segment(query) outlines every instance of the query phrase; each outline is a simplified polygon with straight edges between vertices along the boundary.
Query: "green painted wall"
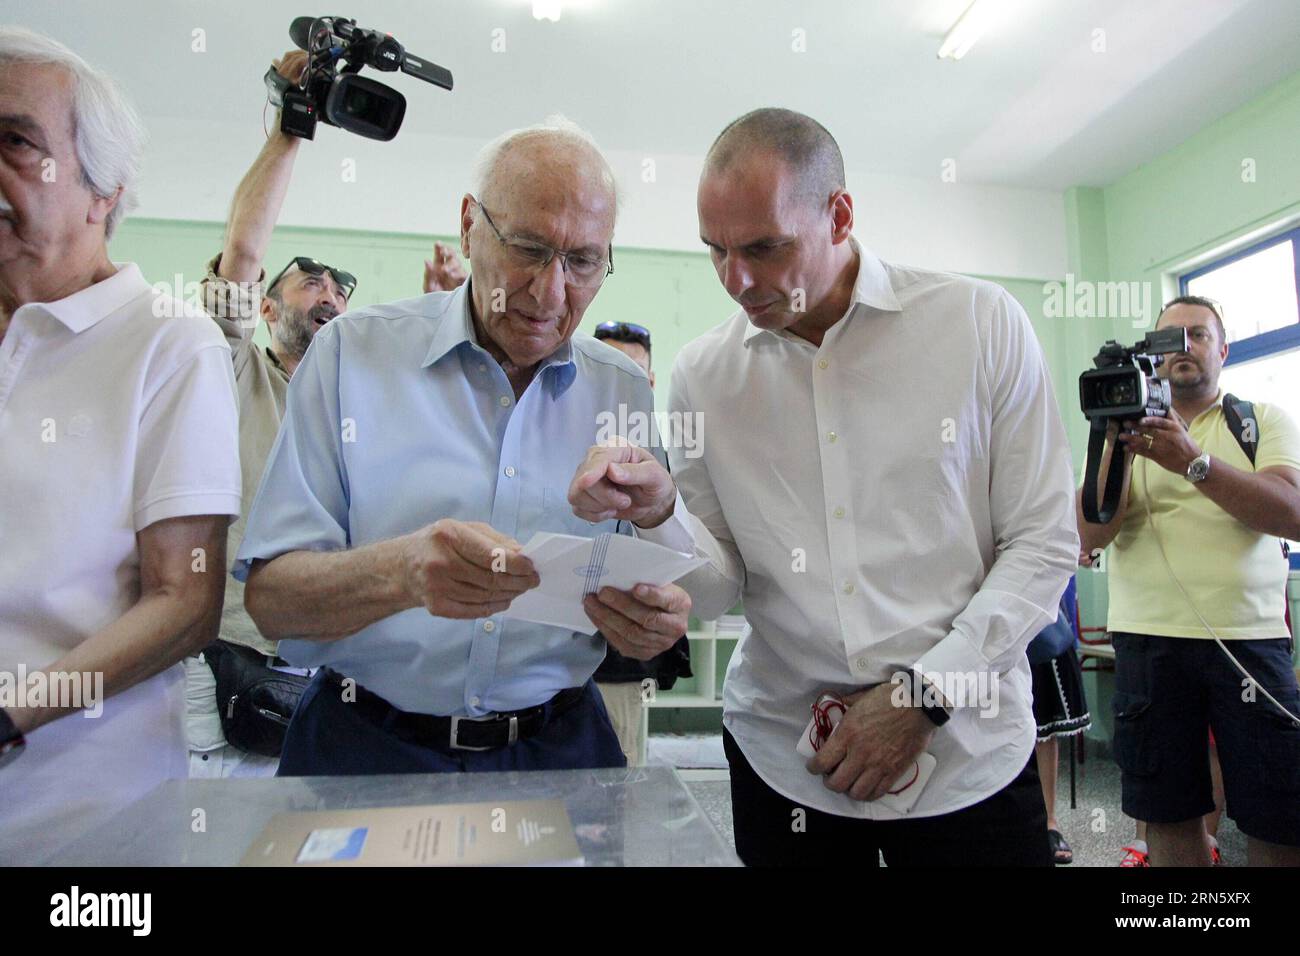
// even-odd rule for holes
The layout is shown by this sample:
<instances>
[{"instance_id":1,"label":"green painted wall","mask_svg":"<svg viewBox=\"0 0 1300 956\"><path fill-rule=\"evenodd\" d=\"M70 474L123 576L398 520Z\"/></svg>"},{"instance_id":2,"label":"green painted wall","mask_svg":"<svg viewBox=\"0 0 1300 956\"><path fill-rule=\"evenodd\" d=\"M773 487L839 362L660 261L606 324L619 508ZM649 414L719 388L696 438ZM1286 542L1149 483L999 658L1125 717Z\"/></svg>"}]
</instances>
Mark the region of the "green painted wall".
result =
<instances>
[{"instance_id":1,"label":"green painted wall","mask_svg":"<svg viewBox=\"0 0 1300 956\"><path fill-rule=\"evenodd\" d=\"M728 318L736 306L721 287L707 255L640 249L617 249L615 259L616 269L592 304L581 327L590 332L600 322L612 319L636 322L653 330L655 371L665 387L676 352L689 341ZM353 272L359 280L352 304L362 306L420 294L424 259L431 256L434 240L452 241L450 237L282 227L276 230L265 259L268 276L273 275L295 255L309 255ZM110 247L115 260L137 262L149 282L161 282L188 297L187 283L199 283L207 262L221 249L225 227L216 223L129 218L121 225ZM1043 316L1042 282L995 278L1023 303L1046 350L1059 395L1065 353L1052 339L1059 329ZM666 409L667 387L658 390L657 403ZM265 341L264 325L257 333Z\"/></svg>"},{"instance_id":2,"label":"green painted wall","mask_svg":"<svg viewBox=\"0 0 1300 956\"><path fill-rule=\"evenodd\" d=\"M1105 250L1110 279L1152 281L1160 290L1163 273L1188 258L1233 241L1252 231L1300 214L1300 75L1299 71L1248 104L1209 125L1172 150L1128 174L1104 190ZM1253 162L1253 177L1242 165Z\"/></svg>"},{"instance_id":3,"label":"green painted wall","mask_svg":"<svg viewBox=\"0 0 1300 956\"><path fill-rule=\"evenodd\" d=\"M684 344L725 319L734 310L706 256L663 251L617 250L614 271L588 311L581 327L590 333L599 322L614 319L636 322L653 330L654 367L666 385L673 358ZM282 227L276 230L265 259L268 276L273 275L295 255L309 255L353 272L359 280L352 304L362 306L421 294L424 258L431 257L434 240L453 241L450 237ZM137 261L149 282L162 282L188 296L185 283L199 283L209 260L222 248L224 225L204 222L128 219L121 225L110 247L116 261ZM658 403L666 408L667 388L659 390ZM264 325L258 333L265 340Z\"/></svg>"}]
</instances>

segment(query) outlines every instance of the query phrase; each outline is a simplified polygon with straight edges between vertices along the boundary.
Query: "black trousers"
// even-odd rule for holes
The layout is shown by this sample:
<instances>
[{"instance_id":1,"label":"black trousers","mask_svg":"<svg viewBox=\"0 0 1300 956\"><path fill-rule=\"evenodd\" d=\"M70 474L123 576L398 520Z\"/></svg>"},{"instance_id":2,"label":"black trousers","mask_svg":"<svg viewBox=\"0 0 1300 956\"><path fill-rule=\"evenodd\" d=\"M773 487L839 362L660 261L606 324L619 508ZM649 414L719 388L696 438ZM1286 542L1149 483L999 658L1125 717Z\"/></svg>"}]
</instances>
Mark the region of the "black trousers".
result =
<instances>
[{"instance_id":1,"label":"black trousers","mask_svg":"<svg viewBox=\"0 0 1300 956\"><path fill-rule=\"evenodd\" d=\"M934 817L884 821L864 820L833 815L799 805L771 789L753 770L729 732L724 729L724 746L730 767L734 829L738 855L748 866L842 866L846 864L877 866L880 853L888 867L1005 866L1053 866L1047 835L1046 811L1033 753L1019 775L1002 790L969 807Z\"/></svg>"}]
</instances>

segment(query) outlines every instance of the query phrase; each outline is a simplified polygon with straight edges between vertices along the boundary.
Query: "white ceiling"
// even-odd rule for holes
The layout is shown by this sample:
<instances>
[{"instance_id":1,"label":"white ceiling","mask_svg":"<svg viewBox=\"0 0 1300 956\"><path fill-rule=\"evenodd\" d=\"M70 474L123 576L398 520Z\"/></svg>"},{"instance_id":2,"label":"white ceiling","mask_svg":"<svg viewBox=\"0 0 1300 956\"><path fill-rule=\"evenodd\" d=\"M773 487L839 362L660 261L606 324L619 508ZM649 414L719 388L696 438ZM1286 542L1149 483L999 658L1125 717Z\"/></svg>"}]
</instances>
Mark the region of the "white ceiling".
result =
<instances>
[{"instance_id":1,"label":"white ceiling","mask_svg":"<svg viewBox=\"0 0 1300 956\"><path fill-rule=\"evenodd\" d=\"M1109 183L1300 68L1300 1L1280 0L1006 0L1001 18L961 62L936 59L940 38L968 4L963 0L570 0L559 23L534 21L528 0L369 0L334 4L366 25L391 32L414 53L451 68L457 87L450 94L403 76L391 80L409 99L407 127L479 141L559 110L585 126L609 149L699 156L726 121L761 104L805 110L832 129L851 167L874 173L938 179L941 162L953 158L960 181L1056 189ZM296 15L327 13L307 0L42 0L0 0L0 19L25 24L60 39L121 79L145 115L246 122L260 113L260 78L271 57L289 46L286 27ZM191 52L192 30L206 31L206 53ZM792 52L794 30L805 30L806 53ZM493 52L493 30L504 29L505 52ZM1105 31L1106 52L1092 51L1096 29Z\"/></svg>"}]
</instances>

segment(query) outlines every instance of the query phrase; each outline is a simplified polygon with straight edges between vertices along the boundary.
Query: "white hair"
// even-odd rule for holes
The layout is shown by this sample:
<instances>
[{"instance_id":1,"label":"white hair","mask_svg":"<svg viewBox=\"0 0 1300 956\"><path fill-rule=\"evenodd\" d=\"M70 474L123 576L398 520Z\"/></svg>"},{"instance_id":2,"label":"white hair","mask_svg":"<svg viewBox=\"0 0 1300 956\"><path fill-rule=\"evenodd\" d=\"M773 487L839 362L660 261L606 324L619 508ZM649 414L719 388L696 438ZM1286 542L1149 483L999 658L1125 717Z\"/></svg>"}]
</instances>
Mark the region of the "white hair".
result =
<instances>
[{"instance_id":1,"label":"white hair","mask_svg":"<svg viewBox=\"0 0 1300 956\"><path fill-rule=\"evenodd\" d=\"M145 138L144 128L135 110L114 81L61 43L25 28L0 26L0 68L16 63L58 66L66 70L74 80L72 120L75 150L83 183L98 197L107 199L122 191L105 222L106 239L112 236L118 223L137 203L135 190Z\"/></svg>"},{"instance_id":2,"label":"white hair","mask_svg":"<svg viewBox=\"0 0 1300 956\"><path fill-rule=\"evenodd\" d=\"M539 124L508 131L488 143L480 152L475 162L474 182L475 196L481 199L486 188L492 180L496 167L507 150L520 140L527 138L543 138L570 146L591 151L599 161L602 179L614 198L616 212L621 203L621 195L611 167L593 137L581 127L561 114L552 114Z\"/></svg>"}]
</instances>

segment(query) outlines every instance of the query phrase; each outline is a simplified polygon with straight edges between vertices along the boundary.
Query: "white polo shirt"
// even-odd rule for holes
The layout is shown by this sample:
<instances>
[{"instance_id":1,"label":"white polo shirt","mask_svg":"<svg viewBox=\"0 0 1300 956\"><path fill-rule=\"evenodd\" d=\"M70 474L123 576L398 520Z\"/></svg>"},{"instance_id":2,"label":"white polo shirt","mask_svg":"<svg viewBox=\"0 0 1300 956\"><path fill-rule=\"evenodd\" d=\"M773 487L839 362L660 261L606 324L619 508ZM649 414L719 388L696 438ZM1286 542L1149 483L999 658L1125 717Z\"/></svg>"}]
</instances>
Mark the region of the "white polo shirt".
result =
<instances>
[{"instance_id":1,"label":"white polo shirt","mask_svg":"<svg viewBox=\"0 0 1300 956\"><path fill-rule=\"evenodd\" d=\"M123 264L112 277L54 303L28 303L15 311L0 348L0 672L12 675L47 666L124 614L140 597L140 560L136 534L155 522L184 515L239 515L241 489L236 398L229 347L206 315L153 291L134 264ZM182 667L176 665L104 703L101 717L65 716L32 732L26 752L0 772L0 864L35 862L170 777L187 775Z\"/></svg>"}]
</instances>

